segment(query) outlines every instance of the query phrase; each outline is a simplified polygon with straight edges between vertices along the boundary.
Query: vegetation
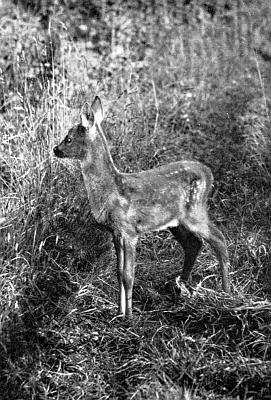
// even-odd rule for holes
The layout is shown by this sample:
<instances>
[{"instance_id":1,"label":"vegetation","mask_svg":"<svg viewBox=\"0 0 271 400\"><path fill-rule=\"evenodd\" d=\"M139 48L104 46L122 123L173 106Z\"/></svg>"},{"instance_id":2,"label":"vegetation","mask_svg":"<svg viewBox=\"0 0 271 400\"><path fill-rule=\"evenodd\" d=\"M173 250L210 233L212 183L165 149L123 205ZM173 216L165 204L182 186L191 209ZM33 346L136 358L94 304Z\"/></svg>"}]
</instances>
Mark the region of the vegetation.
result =
<instances>
[{"instance_id":1,"label":"vegetation","mask_svg":"<svg viewBox=\"0 0 271 400\"><path fill-rule=\"evenodd\" d=\"M171 0L121 1L22 1L2 1L0 39L0 113L1 131L0 154L0 389L0 399L164 399L270 399L271 365L270 174L271 168L270 139L270 23L271 7L269 1L175 1ZM182 263L182 250L167 231L144 236L138 246L134 301L135 315L132 325L115 317L117 300L116 261L110 238L92 219L78 165L67 161L60 162L53 157L52 150L75 120L84 101L93 99L97 93L102 98L106 111L104 126L115 162L122 171L138 171L184 158L200 160L211 167L216 179L210 203L210 213L226 236L231 260L232 296L226 295L221 290L216 261L208 247L202 251L193 274L190 289L180 295L167 288L179 273Z\"/></svg>"}]
</instances>

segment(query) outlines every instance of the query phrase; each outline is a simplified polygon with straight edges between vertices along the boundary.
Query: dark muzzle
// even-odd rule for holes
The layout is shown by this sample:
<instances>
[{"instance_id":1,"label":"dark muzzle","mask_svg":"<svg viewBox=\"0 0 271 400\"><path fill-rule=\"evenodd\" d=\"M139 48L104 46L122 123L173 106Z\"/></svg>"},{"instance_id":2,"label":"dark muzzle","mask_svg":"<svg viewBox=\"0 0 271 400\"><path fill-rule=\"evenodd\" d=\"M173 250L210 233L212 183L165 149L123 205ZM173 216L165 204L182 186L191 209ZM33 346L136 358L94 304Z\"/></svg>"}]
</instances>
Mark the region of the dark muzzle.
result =
<instances>
[{"instance_id":1,"label":"dark muzzle","mask_svg":"<svg viewBox=\"0 0 271 400\"><path fill-rule=\"evenodd\" d=\"M56 156L60 158L64 157L64 153L60 150L59 150L58 146L55 146L53 150L55 155Z\"/></svg>"}]
</instances>

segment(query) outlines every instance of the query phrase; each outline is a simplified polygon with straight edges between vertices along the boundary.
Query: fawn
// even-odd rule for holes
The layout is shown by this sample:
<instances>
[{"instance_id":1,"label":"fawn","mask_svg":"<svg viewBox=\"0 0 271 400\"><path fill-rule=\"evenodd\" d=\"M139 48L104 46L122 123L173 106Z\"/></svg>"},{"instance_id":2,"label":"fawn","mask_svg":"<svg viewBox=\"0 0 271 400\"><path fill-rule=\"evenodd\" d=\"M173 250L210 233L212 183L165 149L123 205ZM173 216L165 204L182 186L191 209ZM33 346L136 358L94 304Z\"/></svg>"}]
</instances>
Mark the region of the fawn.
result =
<instances>
[{"instance_id":1,"label":"fawn","mask_svg":"<svg viewBox=\"0 0 271 400\"><path fill-rule=\"evenodd\" d=\"M139 235L150 231L169 229L184 249L184 264L181 279L187 281L191 271L202 245L202 238L206 240L215 251L221 270L223 291L229 292L230 288L228 275L229 259L224 236L216 226L209 220L207 210L207 199L213 180L212 173L208 167L198 162L192 161L180 161L149 170L136 173L121 173L116 167L111 156L105 136L101 127L101 123L103 119L103 111L101 100L96 96L91 106L87 103L83 106L80 116L80 123L71 128L62 142L54 148L55 155L60 158L66 157L80 160L84 180L92 213L98 223L104 226L112 233L117 257L117 273L119 285L119 293L118 310L119 314L130 318L132 314L132 295L134 276L136 246Z\"/></svg>"}]
</instances>

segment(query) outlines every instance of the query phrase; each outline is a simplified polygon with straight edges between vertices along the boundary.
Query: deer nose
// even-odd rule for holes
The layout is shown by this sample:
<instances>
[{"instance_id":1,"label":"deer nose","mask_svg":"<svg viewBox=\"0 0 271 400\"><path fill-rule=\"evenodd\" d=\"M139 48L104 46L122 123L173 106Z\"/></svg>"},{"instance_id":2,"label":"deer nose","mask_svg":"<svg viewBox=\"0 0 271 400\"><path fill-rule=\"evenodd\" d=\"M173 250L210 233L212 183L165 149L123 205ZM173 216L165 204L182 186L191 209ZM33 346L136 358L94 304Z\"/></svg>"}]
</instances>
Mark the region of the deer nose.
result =
<instances>
[{"instance_id":1,"label":"deer nose","mask_svg":"<svg viewBox=\"0 0 271 400\"><path fill-rule=\"evenodd\" d=\"M55 156L60 157L64 156L63 155L63 152L60 150L59 150L58 146L55 146L53 149Z\"/></svg>"}]
</instances>

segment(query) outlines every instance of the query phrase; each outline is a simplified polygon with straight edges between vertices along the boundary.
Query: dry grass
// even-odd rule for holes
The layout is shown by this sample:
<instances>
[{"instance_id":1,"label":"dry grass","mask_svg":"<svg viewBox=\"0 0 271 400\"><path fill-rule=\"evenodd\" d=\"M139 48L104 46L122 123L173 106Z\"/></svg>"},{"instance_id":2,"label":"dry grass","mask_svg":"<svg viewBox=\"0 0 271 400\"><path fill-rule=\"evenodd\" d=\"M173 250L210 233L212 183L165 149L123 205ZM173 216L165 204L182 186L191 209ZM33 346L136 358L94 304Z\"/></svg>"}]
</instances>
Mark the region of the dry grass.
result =
<instances>
[{"instance_id":1,"label":"dry grass","mask_svg":"<svg viewBox=\"0 0 271 400\"><path fill-rule=\"evenodd\" d=\"M63 12L57 3L52 9L50 36L41 28L39 17L23 7L7 2L2 6L0 57L1 76L0 211L0 333L0 375L1 399L186 399L270 399L271 336L270 325L270 291L271 283L270 260L270 89L268 51L270 2L260 2L257 7L241 1L242 14L234 6L223 19L212 18L198 5L189 11L189 24L181 23L186 18L183 8L170 2L157 0L154 9L148 2L140 8L132 7L129 1L111 7L104 1L91 3L97 13L90 26L87 18L76 9ZM231 257L232 296L225 295L220 290L216 261L207 247L202 252L194 272L192 288L178 296L165 285L179 272L182 261L182 251L167 232L142 237L138 249L138 262L134 295L135 318L132 325L115 318L117 291L114 254L109 236L97 227L91 216L78 166L70 163L59 163L52 157L52 149L74 120L82 103L98 93L104 101L107 117L104 127L110 142L112 154L121 171L134 171L149 168L183 158L195 158L211 166L216 180L210 204L211 214L226 235ZM238 24L240 14L250 17ZM89 34L81 40L76 40L85 33L84 23Z\"/></svg>"}]
</instances>

